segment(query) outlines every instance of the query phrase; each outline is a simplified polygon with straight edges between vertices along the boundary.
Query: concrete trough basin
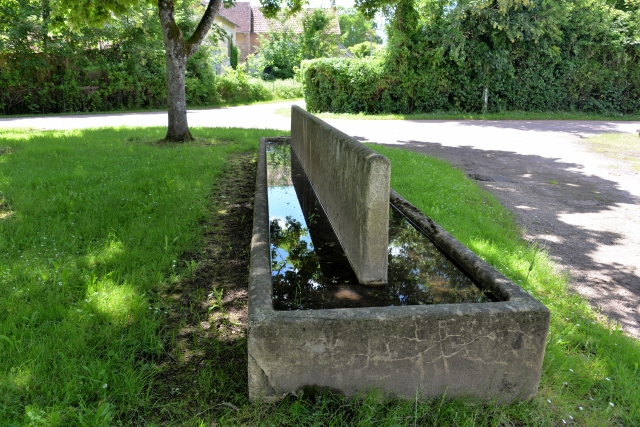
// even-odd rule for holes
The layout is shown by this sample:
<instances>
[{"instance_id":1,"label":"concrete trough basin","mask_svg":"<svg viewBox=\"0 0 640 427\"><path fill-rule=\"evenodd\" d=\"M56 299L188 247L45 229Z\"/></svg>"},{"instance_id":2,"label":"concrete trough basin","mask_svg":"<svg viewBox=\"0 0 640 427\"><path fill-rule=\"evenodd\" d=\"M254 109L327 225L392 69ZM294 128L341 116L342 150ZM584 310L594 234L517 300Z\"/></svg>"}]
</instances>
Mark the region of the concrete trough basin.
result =
<instances>
[{"instance_id":1,"label":"concrete trough basin","mask_svg":"<svg viewBox=\"0 0 640 427\"><path fill-rule=\"evenodd\" d=\"M402 398L448 396L507 402L535 397L538 388L550 318L548 309L476 255L398 194L391 189L390 202L416 226L496 298L496 302L280 311L273 309L266 159L266 149L269 139L263 138L260 143L257 175L249 286L248 363L249 393L252 400L273 401L311 386L326 389L350 396L376 387Z\"/></svg>"}]
</instances>

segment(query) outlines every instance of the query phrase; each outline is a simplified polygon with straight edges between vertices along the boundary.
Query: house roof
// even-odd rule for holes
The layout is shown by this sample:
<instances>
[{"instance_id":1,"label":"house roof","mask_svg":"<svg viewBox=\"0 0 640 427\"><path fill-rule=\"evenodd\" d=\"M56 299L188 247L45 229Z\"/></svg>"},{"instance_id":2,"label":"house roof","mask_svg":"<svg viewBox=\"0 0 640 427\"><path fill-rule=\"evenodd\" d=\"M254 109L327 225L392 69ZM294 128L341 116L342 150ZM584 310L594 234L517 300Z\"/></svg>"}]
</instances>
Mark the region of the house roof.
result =
<instances>
[{"instance_id":1,"label":"house roof","mask_svg":"<svg viewBox=\"0 0 640 427\"><path fill-rule=\"evenodd\" d=\"M250 2L243 2L237 1L233 7L225 8L223 4L217 14L237 25L236 33L266 33L271 28L278 30L287 27L293 30L294 33L299 34L303 32L303 19L307 14L312 13L317 9L313 8L305 8L300 12L288 18L283 14L277 19L269 19L264 16L259 7L252 7ZM321 9L330 14L331 16L328 33L339 35L340 31L337 13L331 9ZM208 3L207 0L203 0L203 4Z\"/></svg>"},{"instance_id":2,"label":"house roof","mask_svg":"<svg viewBox=\"0 0 640 427\"><path fill-rule=\"evenodd\" d=\"M239 27L239 25L230 19L219 13L217 15L216 13L216 18L220 19L229 23L236 27Z\"/></svg>"},{"instance_id":3,"label":"house roof","mask_svg":"<svg viewBox=\"0 0 640 427\"><path fill-rule=\"evenodd\" d=\"M252 25L252 32L257 33L267 33L271 27L276 30L286 27L291 29L294 33L299 34L303 32L303 18L317 9L313 8L305 8L300 12L287 18L286 18L284 14L277 19L267 19L262 13L259 7L251 7L251 11L253 16ZM327 33L332 34L341 35L337 13L330 9L321 9L331 14L331 19Z\"/></svg>"},{"instance_id":4,"label":"house roof","mask_svg":"<svg viewBox=\"0 0 640 427\"><path fill-rule=\"evenodd\" d=\"M251 30L251 17L252 9L249 2L236 2L235 6L226 9L222 4L218 14L231 21L237 25L236 32L239 33L249 33Z\"/></svg>"}]
</instances>

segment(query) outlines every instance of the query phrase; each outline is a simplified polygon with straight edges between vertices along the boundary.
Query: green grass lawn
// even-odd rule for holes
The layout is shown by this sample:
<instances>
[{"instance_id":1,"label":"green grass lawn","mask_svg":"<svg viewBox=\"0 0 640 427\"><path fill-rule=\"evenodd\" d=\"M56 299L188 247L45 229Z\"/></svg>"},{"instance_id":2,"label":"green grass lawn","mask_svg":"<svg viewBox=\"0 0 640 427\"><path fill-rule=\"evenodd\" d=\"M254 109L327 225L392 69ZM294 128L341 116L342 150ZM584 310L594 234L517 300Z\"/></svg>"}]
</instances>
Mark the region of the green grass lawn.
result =
<instances>
[{"instance_id":1,"label":"green grass lawn","mask_svg":"<svg viewBox=\"0 0 640 427\"><path fill-rule=\"evenodd\" d=\"M374 392L351 401L332 394L290 397L276 404L250 404L246 395L246 340L240 339L225 348L237 357L232 364L229 357L207 361L189 377L189 386L174 394L155 393L164 373L156 362L171 352L175 337L165 326L170 304L164 293L169 285L193 274L194 264L182 261L184 254L199 252L207 220L218 218L210 197L231 161L238 153L255 152L259 137L279 135L282 131L210 129L195 130L197 142L178 145L153 143L164 136L163 128L44 132L0 129L0 425L46 426L169 425L265 425L374 425L565 425L640 425L640 345L590 309L585 300L568 292L566 277L555 271L545 253L521 240L513 215L462 173L441 161L401 150L372 146L390 158L392 165L392 187L547 306L553 312L539 395L532 401L507 406L447 399L399 401ZM184 412L183 416L160 417L171 406ZM223 346L214 335L206 345Z\"/></svg>"},{"instance_id":2,"label":"green grass lawn","mask_svg":"<svg viewBox=\"0 0 640 427\"><path fill-rule=\"evenodd\" d=\"M151 360L163 351L159 291L173 276L186 274L187 266L177 262L182 254L193 250L200 240L203 219L208 214L210 193L231 154L255 150L260 136L280 135L282 131L216 129L195 131L200 139L191 144L161 145L151 143L164 137L165 128L141 129L110 129L55 132L0 130L0 425L111 425L111 420L126 419L131 413L150 406L148 385L156 373Z\"/></svg>"}]
</instances>

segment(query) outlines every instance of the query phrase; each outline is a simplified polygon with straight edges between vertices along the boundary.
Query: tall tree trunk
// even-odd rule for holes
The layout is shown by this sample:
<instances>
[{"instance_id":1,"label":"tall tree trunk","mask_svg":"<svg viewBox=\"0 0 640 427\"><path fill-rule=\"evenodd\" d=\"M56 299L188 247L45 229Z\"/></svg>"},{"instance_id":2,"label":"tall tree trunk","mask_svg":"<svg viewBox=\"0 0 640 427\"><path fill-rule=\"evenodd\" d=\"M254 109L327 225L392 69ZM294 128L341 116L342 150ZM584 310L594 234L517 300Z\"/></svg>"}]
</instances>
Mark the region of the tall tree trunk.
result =
<instances>
[{"instance_id":1,"label":"tall tree trunk","mask_svg":"<svg viewBox=\"0 0 640 427\"><path fill-rule=\"evenodd\" d=\"M165 139L174 142L181 142L193 140L188 126L186 104L185 76L187 59L196 52L209 30L220 7L221 0L210 0L206 10L193 35L186 41L174 18L174 0L158 0L158 7L165 48L166 61L167 83L168 129Z\"/></svg>"},{"instance_id":2,"label":"tall tree trunk","mask_svg":"<svg viewBox=\"0 0 640 427\"><path fill-rule=\"evenodd\" d=\"M165 140L180 142L194 140L189 130L187 118L185 78L187 56L175 41L165 42L166 50L166 73L168 120L168 131ZM169 45L174 44L173 48Z\"/></svg>"}]
</instances>

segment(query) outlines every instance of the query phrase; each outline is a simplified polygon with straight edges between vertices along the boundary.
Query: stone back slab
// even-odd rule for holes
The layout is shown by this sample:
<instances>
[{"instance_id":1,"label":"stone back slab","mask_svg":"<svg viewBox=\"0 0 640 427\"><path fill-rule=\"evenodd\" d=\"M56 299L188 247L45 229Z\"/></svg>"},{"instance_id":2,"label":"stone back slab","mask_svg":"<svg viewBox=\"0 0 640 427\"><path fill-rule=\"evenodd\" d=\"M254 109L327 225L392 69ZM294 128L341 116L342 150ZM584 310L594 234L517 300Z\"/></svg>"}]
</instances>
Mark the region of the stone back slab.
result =
<instances>
[{"instance_id":1,"label":"stone back slab","mask_svg":"<svg viewBox=\"0 0 640 427\"><path fill-rule=\"evenodd\" d=\"M299 159L360 283L372 285L386 283L388 267L388 244L390 173L390 163L388 159L345 134L334 128L297 106L292 106L291 145Z\"/></svg>"}]
</instances>

